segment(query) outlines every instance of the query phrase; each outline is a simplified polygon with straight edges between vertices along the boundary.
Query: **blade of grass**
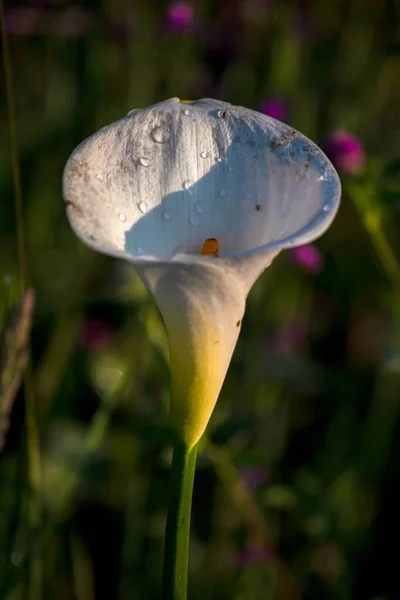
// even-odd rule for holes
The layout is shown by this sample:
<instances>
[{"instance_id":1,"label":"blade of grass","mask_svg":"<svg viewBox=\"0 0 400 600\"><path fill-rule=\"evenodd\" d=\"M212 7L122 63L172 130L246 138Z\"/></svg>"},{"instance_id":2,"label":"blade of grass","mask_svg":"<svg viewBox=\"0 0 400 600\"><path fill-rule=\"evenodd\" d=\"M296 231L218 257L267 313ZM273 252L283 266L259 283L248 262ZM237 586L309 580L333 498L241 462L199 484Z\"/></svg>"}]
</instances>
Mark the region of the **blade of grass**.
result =
<instances>
[{"instance_id":1,"label":"blade of grass","mask_svg":"<svg viewBox=\"0 0 400 600\"><path fill-rule=\"evenodd\" d=\"M24 218L22 198L22 191L16 120L12 73L5 19L3 0L0 0L0 22L1 30L3 63L7 103L11 158L14 192L14 200L17 240L17 258L21 291L25 290L28 284L28 267ZM30 500L29 505L29 517L32 528L39 526L42 518L39 495L41 484L41 471L39 434L35 411L32 370L29 347L27 351L28 356L26 369L24 390L25 394L26 426L28 467L29 491ZM42 596L42 561L39 555L32 560L30 567L30 581L29 596L30 600L39 600Z\"/></svg>"}]
</instances>

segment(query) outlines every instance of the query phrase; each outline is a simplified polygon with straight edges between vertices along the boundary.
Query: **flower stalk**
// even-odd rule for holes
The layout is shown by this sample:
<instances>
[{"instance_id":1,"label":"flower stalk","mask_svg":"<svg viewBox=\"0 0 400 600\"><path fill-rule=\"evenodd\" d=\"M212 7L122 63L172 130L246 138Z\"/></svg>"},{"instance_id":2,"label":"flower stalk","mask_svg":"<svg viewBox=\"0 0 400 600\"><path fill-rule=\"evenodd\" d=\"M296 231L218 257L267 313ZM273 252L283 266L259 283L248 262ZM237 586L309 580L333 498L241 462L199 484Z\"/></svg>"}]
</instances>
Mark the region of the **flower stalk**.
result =
<instances>
[{"instance_id":1,"label":"flower stalk","mask_svg":"<svg viewBox=\"0 0 400 600\"><path fill-rule=\"evenodd\" d=\"M188 566L191 510L194 479L198 444L191 448L181 440L177 439L174 444L168 513L165 541L163 585L163 600L186 600L187 596Z\"/></svg>"}]
</instances>

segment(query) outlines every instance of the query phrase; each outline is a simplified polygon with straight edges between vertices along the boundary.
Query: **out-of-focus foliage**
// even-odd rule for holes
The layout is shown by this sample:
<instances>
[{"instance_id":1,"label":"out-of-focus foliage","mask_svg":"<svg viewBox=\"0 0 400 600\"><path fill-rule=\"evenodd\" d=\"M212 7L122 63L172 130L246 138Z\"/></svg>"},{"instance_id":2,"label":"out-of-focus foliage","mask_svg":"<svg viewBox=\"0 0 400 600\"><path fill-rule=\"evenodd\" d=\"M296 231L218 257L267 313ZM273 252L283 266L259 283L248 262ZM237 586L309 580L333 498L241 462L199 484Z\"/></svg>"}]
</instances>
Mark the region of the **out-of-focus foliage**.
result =
<instances>
[{"instance_id":1,"label":"out-of-focus foliage","mask_svg":"<svg viewBox=\"0 0 400 600\"><path fill-rule=\"evenodd\" d=\"M0 597L9 600L159 599L171 443L167 422L169 387L167 346L155 305L130 267L89 251L75 238L66 221L61 194L62 169L71 151L85 137L131 110L174 96L192 99L208 96L259 109L282 118L326 149L343 175L343 202L335 224L317 245L279 256L253 289L235 356L200 454L194 496L189 600L323 599L395 600L400 597L396 547L399 497L400 323L400 227L400 9L396 0L311 1L234 0L178 2L110 0L75 3L69 0L33 0L6 3L5 19L13 81L26 237L29 284L36 294L31 344L31 364L25 369L26 380L11 408L11 424L0 459ZM18 290L17 239L4 69L0 81L0 325L10 348L9 310L18 299Z\"/></svg>"}]
</instances>

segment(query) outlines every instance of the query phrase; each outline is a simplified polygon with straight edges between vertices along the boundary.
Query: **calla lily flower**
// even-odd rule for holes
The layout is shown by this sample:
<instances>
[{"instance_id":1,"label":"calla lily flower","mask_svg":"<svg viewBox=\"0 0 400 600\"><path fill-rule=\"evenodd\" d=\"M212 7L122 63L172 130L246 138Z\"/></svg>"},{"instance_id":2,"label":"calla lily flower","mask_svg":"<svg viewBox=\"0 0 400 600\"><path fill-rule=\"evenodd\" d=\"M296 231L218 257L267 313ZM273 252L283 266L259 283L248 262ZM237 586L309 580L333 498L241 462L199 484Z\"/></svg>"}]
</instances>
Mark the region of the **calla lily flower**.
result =
<instances>
[{"instance_id":1,"label":"calla lily flower","mask_svg":"<svg viewBox=\"0 0 400 600\"><path fill-rule=\"evenodd\" d=\"M65 166L63 189L70 224L80 239L97 251L130 261L155 299L164 321L170 349L171 375L171 422L181 440L192 448L203 434L215 405L238 338L247 296L255 281L281 250L310 243L327 229L337 212L340 196L340 181L332 165L323 152L303 135L286 125L258 112L210 99L188 102L173 98L142 110L131 111L127 116L95 133L76 148Z\"/></svg>"}]
</instances>

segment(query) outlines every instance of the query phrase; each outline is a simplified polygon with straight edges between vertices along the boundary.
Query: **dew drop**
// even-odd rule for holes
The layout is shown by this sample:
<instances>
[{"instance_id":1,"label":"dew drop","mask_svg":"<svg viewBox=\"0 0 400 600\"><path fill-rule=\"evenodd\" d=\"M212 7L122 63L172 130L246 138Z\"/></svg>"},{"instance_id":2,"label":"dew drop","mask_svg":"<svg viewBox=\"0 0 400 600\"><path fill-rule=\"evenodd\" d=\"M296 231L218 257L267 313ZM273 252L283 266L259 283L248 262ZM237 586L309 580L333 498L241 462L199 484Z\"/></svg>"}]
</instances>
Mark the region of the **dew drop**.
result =
<instances>
[{"instance_id":1,"label":"dew drop","mask_svg":"<svg viewBox=\"0 0 400 600\"><path fill-rule=\"evenodd\" d=\"M182 187L191 194L194 192L194 188L193 185L194 185L193 181L189 180L187 180L183 182Z\"/></svg>"},{"instance_id":2,"label":"dew drop","mask_svg":"<svg viewBox=\"0 0 400 600\"><path fill-rule=\"evenodd\" d=\"M99 181L103 181L103 176L100 174L99 174L96 176Z\"/></svg>"},{"instance_id":3,"label":"dew drop","mask_svg":"<svg viewBox=\"0 0 400 600\"><path fill-rule=\"evenodd\" d=\"M221 162L222 164L224 160L223 157L219 156L218 155L215 159L217 163L221 164Z\"/></svg>"},{"instance_id":4,"label":"dew drop","mask_svg":"<svg viewBox=\"0 0 400 600\"><path fill-rule=\"evenodd\" d=\"M205 159L209 157L209 152L205 150L200 153L201 158Z\"/></svg>"},{"instance_id":5,"label":"dew drop","mask_svg":"<svg viewBox=\"0 0 400 600\"><path fill-rule=\"evenodd\" d=\"M112 180L114 177L115 176L111 173L110 173L108 174L107 175L107 180Z\"/></svg>"},{"instance_id":6,"label":"dew drop","mask_svg":"<svg viewBox=\"0 0 400 600\"><path fill-rule=\"evenodd\" d=\"M149 158L145 157L140 157L139 161L141 165L145 167L149 167L151 164L151 160Z\"/></svg>"},{"instance_id":7,"label":"dew drop","mask_svg":"<svg viewBox=\"0 0 400 600\"><path fill-rule=\"evenodd\" d=\"M122 222L126 222L127 218L125 214L121 213L118 216L120 221Z\"/></svg>"},{"instance_id":8,"label":"dew drop","mask_svg":"<svg viewBox=\"0 0 400 600\"><path fill-rule=\"evenodd\" d=\"M195 214L191 214L190 217L190 222L193 226L197 226L199 223L199 217Z\"/></svg>"},{"instance_id":9,"label":"dew drop","mask_svg":"<svg viewBox=\"0 0 400 600\"><path fill-rule=\"evenodd\" d=\"M330 209L330 205L329 204L325 204L323 207L323 211L328 212L329 212Z\"/></svg>"},{"instance_id":10,"label":"dew drop","mask_svg":"<svg viewBox=\"0 0 400 600\"><path fill-rule=\"evenodd\" d=\"M138 205L139 210L144 214L148 212L148 207L146 203L142 201Z\"/></svg>"},{"instance_id":11,"label":"dew drop","mask_svg":"<svg viewBox=\"0 0 400 600\"><path fill-rule=\"evenodd\" d=\"M168 221L171 220L172 216L172 211L168 209L167 209L163 211L163 215L164 219Z\"/></svg>"},{"instance_id":12,"label":"dew drop","mask_svg":"<svg viewBox=\"0 0 400 600\"><path fill-rule=\"evenodd\" d=\"M151 132L151 136L154 141L158 143L163 143L167 142L170 137L170 134L168 130L164 129L160 126L156 126Z\"/></svg>"},{"instance_id":13,"label":"dew drop","mask_svg":"<svg viewBox=\"0 0 400 600\"><path fill-rule=\"evenodd\" d=\"M183 112L183 114L187 117L189 117L193 116L193 112L190 109L186 108Z\"/></svg>"},{"instance_id":14,"label":"dew drop","mask_svg":"<svg viewBox=\"0 0 400 600\"><path fill-rule=\"evenodd\" d=\"M224 188L220 190L220 196L223 197L227 197L229 194L229 190L225 188Z\"/></svg>"},{"instance_id":15,"label":"dew drop","mask_svg":"<svg viewBox=\"0 0 400 600\"><path fill-rule=\"evenodd\" d=\"M142 248L140 247L136 247L135 250L136 255L142 255L144 252Z\"/></svg>"},{"instance_id":16,"label":"dew drop","mask_svg":"<svg viewBox=\"0 0 400 600\"><path fill-rule=\"evenodd\" d=\"M202 214L204 211L204 206L201 202L197 202L195 207L197 212L200 214Z\"/></svg>"}]
</instances>

